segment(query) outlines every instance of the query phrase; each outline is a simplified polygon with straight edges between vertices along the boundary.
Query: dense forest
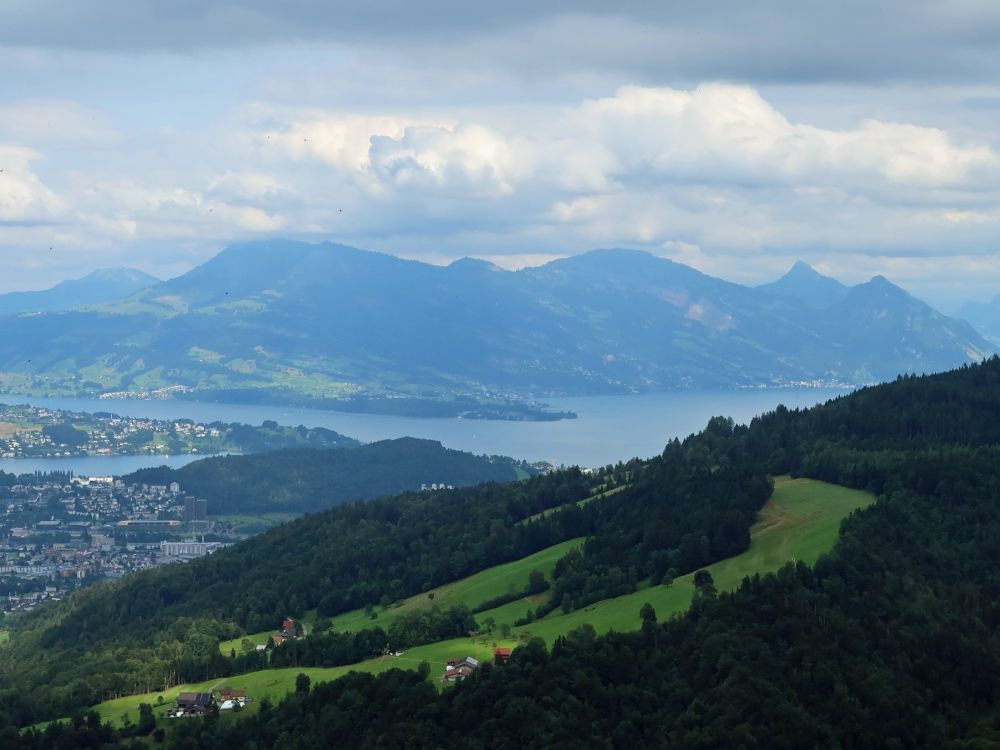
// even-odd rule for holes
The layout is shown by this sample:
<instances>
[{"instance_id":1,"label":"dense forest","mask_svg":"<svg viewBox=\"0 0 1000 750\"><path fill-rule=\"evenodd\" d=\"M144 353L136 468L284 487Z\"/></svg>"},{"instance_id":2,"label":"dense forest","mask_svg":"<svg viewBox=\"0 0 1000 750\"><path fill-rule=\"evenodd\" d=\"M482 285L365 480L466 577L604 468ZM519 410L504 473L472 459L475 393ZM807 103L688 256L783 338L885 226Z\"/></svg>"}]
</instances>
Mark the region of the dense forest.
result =
<instances>
[{"instance_id":1,"label":"dense forest","mask_svg":"<svg viewBox=\"0 0 1000 750\"><path fill-rule=\"evenodd\" d=\"M344 503L420 489L421 484L444 484L460 487L488 481L506 482L539 472L529 464L500 456L487 457L445 448L437 441L409 438L400 438L375 442L348 450L297 448L253 454L216 457L194 462L178 469L163 467L143 469L123 477L126 483L168 484L176 480L188 493L209 498L209 511L212 515L278 512L311 513Z\"/></svg>"},{"instance_id":2,"label":"dense forest","mask_svg":"<svg viewBox=\"0 0 1000 750\"><path fill-rule=\"evenodd\" d=\"M481 669L471 681L440 693L419 673L394 671L376 677L358 674L303 690L238 722L183 722L166 741L171 748L260 747L393 747L583 747L952 748L956 750L1000 747L1000 431L1000 360L933 377L900 379L806 411L779 409L742 428L716 419L697 437L671 444L641 472L612 466L601 479L629 479L629 489L571 511L574 516L596 505L626 526L637 519L612 499L649 491L646 479L662 493L649 504L670 505L675 497L699 497L690 507L715 505L707 493L737 488L737 497L706 516L715 525L696 540L712 554L715 532L753 503L761 474L744 475L744 483L730 484L753 462L772 473L788 471L878 492L878 502L844 521L840 543L813 568L791 562L777 574L748 579L734 592L717 593L705 584L687 614L660 624L647 607L641 632L598 637L586 626L551 645L536 640L516 650L508 664ZM694 548L690 533L677 537L646 523L638 545L620 541L620 529L605 522L556 583L573 602L587 600L586 583L571 587L562 580L590 569L600 578L603 549L613 549L620 564L653 572L665 550L669 561L684 565L677 552ZM82 717L72 724L22 736L13 747L75 747L100 730ZM11 693L6 702L12 723L21 723L32 707ZM738 543L738 534L726 531L718 544ZM668 491L652 480L657 472L672 483Z\"/></svg>"}]
</instances>

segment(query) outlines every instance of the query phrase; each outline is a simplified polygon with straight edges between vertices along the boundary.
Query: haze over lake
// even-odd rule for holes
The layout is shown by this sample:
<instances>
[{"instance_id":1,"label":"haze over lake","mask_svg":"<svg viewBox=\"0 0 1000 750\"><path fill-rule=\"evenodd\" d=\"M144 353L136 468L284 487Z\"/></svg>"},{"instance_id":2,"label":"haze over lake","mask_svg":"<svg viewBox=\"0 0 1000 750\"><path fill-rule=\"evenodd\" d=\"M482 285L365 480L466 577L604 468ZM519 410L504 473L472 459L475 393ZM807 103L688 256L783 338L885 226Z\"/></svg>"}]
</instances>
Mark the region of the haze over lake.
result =
<instances>
[{"instance_id":1,"label":"haze over lake","mask_svg":"<svg viewBox=\"0 0 1000 750\"><path fill-rule=\"evenodd\" d=\"M0 394L0 403L25 404L84 412L111 412L127 416L167 419L186 418L201 422L221 421L258 424L268 419L285 425L329 428L366 442L408 436L438 440L447 447L479 454L501 454L532 461L546 460L556 464L602 465L635 457L646 457L659 453L670 438L683 437L704 427L709 418L716 415L730 416L742 423L783 403L790 408L811 406L847 393L837 389L780 389L764 390L690 391L627 395L554 398L547 401L553 409L577 412L578 419L553 422L532 422L418 418L337 412L283 407L205 403L176 400L151 401L50 398ZM179 466L201 457L199 455L169 456L88 457L51 459L0 459L0 470L17 473L39 470L69 470L83 474L121 474L143 467L165 464Z\"/></svg>"}]
</instances>

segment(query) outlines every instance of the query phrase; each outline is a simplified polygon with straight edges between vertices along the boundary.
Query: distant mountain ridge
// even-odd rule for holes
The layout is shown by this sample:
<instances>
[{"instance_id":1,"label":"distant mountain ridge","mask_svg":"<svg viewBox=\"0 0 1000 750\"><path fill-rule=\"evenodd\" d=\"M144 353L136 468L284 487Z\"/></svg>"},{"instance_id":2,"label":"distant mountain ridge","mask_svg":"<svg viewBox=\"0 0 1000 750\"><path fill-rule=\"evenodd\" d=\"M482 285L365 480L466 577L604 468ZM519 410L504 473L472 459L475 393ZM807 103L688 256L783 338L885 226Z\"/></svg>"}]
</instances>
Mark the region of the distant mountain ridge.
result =
<instances>
[{"instance_id":1,"label":"distant mountain ridge","mask_svg":"<svg viewBox=\"0 0 1000 750\"><path fill-rule=\"evenodd\" d=\"M81 306L105 303L128 296L144 288L160 282L157 278L137 269L117 267L96 270L82 278L64 281L47 290L0 294L0 315L4 315L65 310Z\"/></svg>"},{"instance_id":2,"label":"distant mountain ridge","mask_svg":"<svg viewBox=\"0 0 1000 750\"><path fill-rule=\"evenodd\" d=\"M798 260L787 273L776 281L758 286L757 289L773 294L794 298L812 308L823 309L841 301L847 294L850 287L830 277L821 274L803 261Z\"/></svg>"},{"instance_id":3,"label":"distant mountain ridge","mask_svg":"<svg viewBox=\"0 0 1000 750\"><path fill-rule=\"evenodd\" d=\"M363 410L476 415L486 401L512 418L531 416L513 402L528 397L672 389L869 383L905 372L933 372L981 359L995 350L966 323L944 316L881 277L849 288L800 264L775 284L755 289L709 276L689 267L636 250L599 250L512 273L470 258L440 267L341 245L272 241L233 245L194 270L119 300L85 310L24 317L11 321L0 345L0 385L8 390L64 394L137 393L170 388L199 399L284 402ZM835 302L820 306L818 288Z\"/></svg>"}]
</instances>

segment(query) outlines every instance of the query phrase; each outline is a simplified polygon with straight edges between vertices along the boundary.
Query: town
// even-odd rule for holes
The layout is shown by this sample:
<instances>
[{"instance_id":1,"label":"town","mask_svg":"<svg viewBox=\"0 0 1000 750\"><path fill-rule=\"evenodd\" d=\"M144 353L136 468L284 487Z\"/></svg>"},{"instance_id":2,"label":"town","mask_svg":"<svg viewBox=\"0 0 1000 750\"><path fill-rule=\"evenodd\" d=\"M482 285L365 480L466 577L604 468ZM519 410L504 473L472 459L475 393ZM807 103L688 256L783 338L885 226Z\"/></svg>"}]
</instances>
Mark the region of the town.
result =
<instances>
[{"instance_id":1,"label":"town","mask_svg":"<svg viewBox=\"0 0 1000 750\"><path fill-rule=\"evenodd\" d=\"M307 445L311 447L349 447L358 445L357 441L323 428L287 427L269 421L257 426L216 422L205 424L186 419L163 420L123 416L102 412L92 414L26 405L11 406L0 404L0 459L94 456L248 453Z\"/></svg>"},{"instance_id":2,"label":"town","mask_svg":"<svg viewBox=\"0 0 1000 750\"><path fill-rule=\"evenodd\" d=\"M208 500L187 495L176 482L169 485L129 484L112 477L80 477L58 473L15 478L8 474L0 478L0 598L0 607L5 611L27 611L46 601L60 599L73 590L105 578L118 578L132 572L210 554L230 542L224 529L208 518Z\"/></svg>"},{"instance_id":3,"label":"town","mask_svg":"<svg viewBox=\"0 0 1000 750\"><path fill-rule=\"evenodd\" d=\"M38 407L0 405L0 458L45 457L195 453L209 453L224 450L225 431L217 425L208 426L185 420L168 421L110 415L79 414Z\"/></svg>"}]
</instances>

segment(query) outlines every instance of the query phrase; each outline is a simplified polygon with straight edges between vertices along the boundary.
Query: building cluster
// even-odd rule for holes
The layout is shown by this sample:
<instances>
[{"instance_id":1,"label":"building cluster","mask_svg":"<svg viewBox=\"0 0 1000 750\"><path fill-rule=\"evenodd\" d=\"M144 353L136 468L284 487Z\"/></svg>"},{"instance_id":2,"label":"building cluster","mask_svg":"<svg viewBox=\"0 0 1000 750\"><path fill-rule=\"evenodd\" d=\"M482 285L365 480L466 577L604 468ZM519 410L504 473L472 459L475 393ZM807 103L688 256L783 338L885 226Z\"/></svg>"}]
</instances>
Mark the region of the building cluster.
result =
<instances>
[{"instance_id":1,"label":"building cluster","mask_svg":"<svg viewBox=\"0 0 1000 750\"><path fill-rule=\"evenodd\" d=\"M445 682L459 682L471 676L479 667L479 661L471 656L468 656L463 659L456 659L448 660L445 671L441 678Z\"/></svg>"},{"instance_id":2,"label":"building cluster","mask_svg":"<svg viewBox=\"0 0 1000 750\"><path fill-rule=\"evenodd\" d=\"M68 591L104 578L116 578L148 568L210 554L225 544L203 539L211 530L206 501L185 495L179 485L127 484L111 477L77 477L69 475L51 474L20 478L10 486L0 486L0 608L10 611L28 610L45 601L63 597ZM190 538L199 533L202 539Z\"/></svg>"},{"instance_id":3,"label":"building cluster","mask_svg":"<svg viewBox=\"0 0 1000 750\"><path fill-rule=\"evenodd\" d=\"M176 699L176 706L168 715L174 718L186 716L202 716L216 709L220 711L239 710L246 707L253 699L247 695L246 690L224 688L219 691L218 699L213 692L181 692Z\"/></svg>"},{"instance_id":4,"label":"building cluster","mask_svg":"<svg viewBox=\"0 0 1000 750\"><path fill-rule=\"evenodd\" d=\"M453 485L442 483L434 483L430 484L422 483L420 489L422 492L425 491L450 490L455 489Z\"/></svg>"},{"instance_id":5,"label":"building cluster","mask_svg":"<svg viewBox=\"0 0 1000 750\"><path fill-rule=\"evenodd\" d=\"M196 453L217 450L226 438L225 431L216 426L195 423L189 420L160 420L125 416L80 414L41 407L0 405L0 458L133 455L137 454ZM59 442L44 427L53 425L69 425L79 427L86 435L86 440L78 445Z\"/></svg>"},{"instance_id":6,"label":"building cluster","mask_svg":"<svg viewBox=\"0 0 1000 750\"><path fill-rule=\"evenodd\" d=\"M480 665L480 661L472 657L468 656L462 659L452 659L447 661L445 672L441 676L442 682L453 683L460 682L473 675ZM513 649L507 647L493 647L494 663L499 664L505 664L510 658Z\"/></svg>"},{"instance_id":7,"label":"building cluster","mask_svg":"<svg viewBox=\"0 0 1000 750\"><path fill-rule=\"evenodd\" d=\"M288 640L297 640L305 636L305 632L304 627L291 618L285 618L282 623L281 627L277 633L270 636L270 640L274 647L278 647ZM266 645L256 647L258 651L266 650Z\"/></svg>"},{"instance_id":8,"label":"building cluster","mask_svg":"<svg viewBox=\"0 0 1000 750\"><path fill-rule=\"evenodd\" d=\"M149 390L126 390L102 393L97 397L101 400L120 400L125 399L148 400L160 400L169 399L179 394L192 392L192 388L187 386L179 385L172 385Z\"/></svg>"}]
</instances>

